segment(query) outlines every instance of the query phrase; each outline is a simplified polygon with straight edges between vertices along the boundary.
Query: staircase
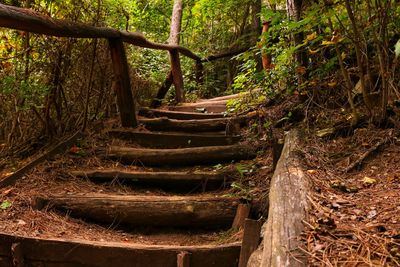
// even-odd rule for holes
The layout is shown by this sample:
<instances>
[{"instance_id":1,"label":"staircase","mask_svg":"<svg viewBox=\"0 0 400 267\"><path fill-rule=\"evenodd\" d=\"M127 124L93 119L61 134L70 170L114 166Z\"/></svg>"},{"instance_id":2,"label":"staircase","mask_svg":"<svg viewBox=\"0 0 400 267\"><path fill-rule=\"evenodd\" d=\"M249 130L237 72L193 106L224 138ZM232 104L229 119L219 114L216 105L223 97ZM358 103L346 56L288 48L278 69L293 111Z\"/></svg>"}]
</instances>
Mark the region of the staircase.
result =
<instances>
[{"instance_id":1,"label":"staircase","mask_svg":"<svg viewBox=\"0 0 400 267\"><path fill-rule=\"evenodd\" d=\"M141 108L139 112L139 123L144 126L136 129L115 128L107 132L109 145L98 148L102 153L103 160L110 162L107 167L93 168L84 165L67 171L68 175L89 181L94 184L102 183L123 185L132 189L126 193L100 192L54 194L50 191L41 193L35 200L34 205L36 209L54 211L85 221L86 223L112 227L124 231L160 232L165 239L161 245L155 244L150 245L110 242L45 239L0 235L0 243L16 246L15 253L9 257L18 261L18 250L22 251L23 261L33 263L41 262L46 266L110 266L211 267L230 267L238 265L241 246L240 240L223 244L191 245L171 245L167 242L175 237L175 232L184 233L187 239L194 238L199 231L203 234L227 231L233 227L233 232L243 227L242 221L248 216L251 203L236 196L226 196L226 189L236 176L236 170L228 165L244 160L253 160L256 156L256 148L244 143L238 129L247 123L247 117L224 117L228 96L172 107L168 110ZM226 163L227 168L213 170L213 166ZM6 259L7 255L3 255L0 247L0 259Z\"/></svg>"}]
</instances>

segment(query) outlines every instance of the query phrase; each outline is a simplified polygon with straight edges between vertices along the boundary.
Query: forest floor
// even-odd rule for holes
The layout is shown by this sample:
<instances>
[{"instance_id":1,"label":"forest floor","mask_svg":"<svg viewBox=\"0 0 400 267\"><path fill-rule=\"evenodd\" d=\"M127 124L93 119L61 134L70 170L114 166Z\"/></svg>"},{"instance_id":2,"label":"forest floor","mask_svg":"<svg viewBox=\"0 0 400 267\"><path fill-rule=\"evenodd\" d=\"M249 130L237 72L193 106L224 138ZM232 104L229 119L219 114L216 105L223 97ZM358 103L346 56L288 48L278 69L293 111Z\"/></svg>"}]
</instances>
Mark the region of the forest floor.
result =
<instances>
[{"instance_id":1,"label":"forest floor","mask_svg":"<svg viewBox=\"0 0 400 267\"><path fill-rule=\"evenodd\" d=\"M338 137L328 140L312 136L307 137L304 150L306 158L307 168L306 172L312 184L311 193L309 200L311 204L310 217L304 239L306 250L310 257L310 262L316 266L400 266L400 138L396 137L397 129L378 129L370 127L357 129L353 135L345 137ZM382 140L386 144L374 151L356 169L346 172L347 167Z\"/></svg>"}]
</instances>

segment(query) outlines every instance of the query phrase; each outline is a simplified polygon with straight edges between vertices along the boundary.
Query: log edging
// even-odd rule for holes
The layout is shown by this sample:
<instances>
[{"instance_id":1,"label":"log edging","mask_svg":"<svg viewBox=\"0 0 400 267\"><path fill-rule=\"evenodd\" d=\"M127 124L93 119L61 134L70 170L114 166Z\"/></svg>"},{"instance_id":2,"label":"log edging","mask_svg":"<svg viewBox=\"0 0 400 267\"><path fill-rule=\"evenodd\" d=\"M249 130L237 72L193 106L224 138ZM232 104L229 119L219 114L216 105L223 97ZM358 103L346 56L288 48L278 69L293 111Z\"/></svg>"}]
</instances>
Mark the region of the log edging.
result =
<instances>
[{"instance_id":1,"label":"log edging","mask_svg":"<svg viewBox=\"0 0 400 267\"><path fill-rule=\"evenodd\" d=\"M11 249L17 243L20 254L23 258L26 265L55 266L69 267L74 266L83 266L104 267L108 266L131 267L151 266L158 267L176 267L176 263L177 255L183 251L191 253L191 267L198 267L208 266L213 267L229 267L234 266L238 263L240 248L240 243L233 243L222 245L180 246L170 246L129 244L125 242L115 242L55 239L19 236L6 233L0 231L0 266L15 266L13 262L16 256Z\"/></svg>"},{"instance_id":2,"label":"log edging","mask_svg":"<svg viewBox=\"0 0 400 267\"><path fill-rule=\"evenodd\" d=\"M302 234L304 227L303 221L307 221L307 211L308 207L307 198L309 187L306 177L300 165L299 151L300 135L298 130L291 130L286 136L283 150L272 178L269 197L269 209L268 218L262 228L261 233L263 240L258 249L252 254L247 265L249 267L269 266L280 267L284 266L297 267L307 266L307 258L303 251L299 249L302 243L299 236Z\"/></svg>"}]
</instances>

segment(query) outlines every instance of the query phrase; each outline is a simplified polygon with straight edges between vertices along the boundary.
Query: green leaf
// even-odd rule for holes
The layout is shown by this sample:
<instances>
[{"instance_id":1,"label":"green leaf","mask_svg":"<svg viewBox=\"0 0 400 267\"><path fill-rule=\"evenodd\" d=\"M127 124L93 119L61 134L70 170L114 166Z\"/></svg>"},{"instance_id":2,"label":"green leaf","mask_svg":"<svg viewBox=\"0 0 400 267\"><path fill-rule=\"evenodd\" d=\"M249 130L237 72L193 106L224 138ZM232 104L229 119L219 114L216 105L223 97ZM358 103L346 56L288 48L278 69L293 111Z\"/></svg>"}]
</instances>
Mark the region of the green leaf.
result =
<instances>
[{"instance_id":1,"label":"green leaf","mask_svg":"<svg viewBox=\"0 0 400 267\"><path fill-rule=\"evenodd\" d=\"M395 51L396 59L400 54L400 39L399 39L396 44L395 47Z\"/></svg>"},{"instance_id":2,"label":"green leaf","mask_svg":"<svg viewBox=\"0 0 400 267\"><path fill-rule=\"evenodd\" d=\"M6 200L7 201L3 201L0 205L0 209L4 210L12 206L12 203Z\"/></svg>"}]
</instances>

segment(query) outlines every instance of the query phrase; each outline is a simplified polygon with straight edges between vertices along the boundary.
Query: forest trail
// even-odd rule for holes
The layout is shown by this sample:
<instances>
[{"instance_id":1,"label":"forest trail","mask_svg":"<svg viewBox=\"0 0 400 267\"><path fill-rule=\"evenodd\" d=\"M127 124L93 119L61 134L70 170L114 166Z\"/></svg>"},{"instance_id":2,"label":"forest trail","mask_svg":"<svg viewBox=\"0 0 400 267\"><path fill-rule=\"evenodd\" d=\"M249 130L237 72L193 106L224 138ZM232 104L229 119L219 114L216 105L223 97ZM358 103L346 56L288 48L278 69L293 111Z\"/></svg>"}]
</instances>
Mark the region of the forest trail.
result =
<instances>
[{"instance_id":1,"label":"forest trail","mask_svg":"<svg viewBox=\"0 0 400 267\"><path fill-rule=\"evenodd\" d=\"M94 150L101 159L95 164L89 163L97 160L90 153L86 154L83 149L75 146L70 149L68 154L77 160L72 167L50 168L35 171L36 176L47 176L46 172L55 172L55 182L46 185L48 189L37 193L31 203L34 212L52 214L85 223L83 227L90 230L100 226L116 232L117 237L78 240L67 235L53 236L58 226L48 226L53 229L46 233L35 234L40 238L5 235L0 235L0 241L5 244L18 244L22 247L25 262L54 262L58 266L77 266L74 264L97 266L161 266L165 267L204 266L238 266L240 257L244 257L242 267L250 252L241 256L241 242L245 220L255 213L251 206L258 201L230 194L227 190L238 175L233 163L256 159L257 147L243 140L239 130L248 122L249 116L226 117L226 101L236 95L212 99L161 109L140 108L138 120L142 126L134 129L116 128L107 130L101 147L86 147L85 151ZM55 259L57 255L68 255L68 250L78 250L81 257ZM0 249L0 257L6 261L19 259L14 255L9 255ZM59 182L61 176L74 178L73 186ZM129 242L114 242L122 236L129 236ZM260 231L261 223L256 223L256 232ZM31 246L36 242L39 246Z\"/></svg>"}]
</instances>

